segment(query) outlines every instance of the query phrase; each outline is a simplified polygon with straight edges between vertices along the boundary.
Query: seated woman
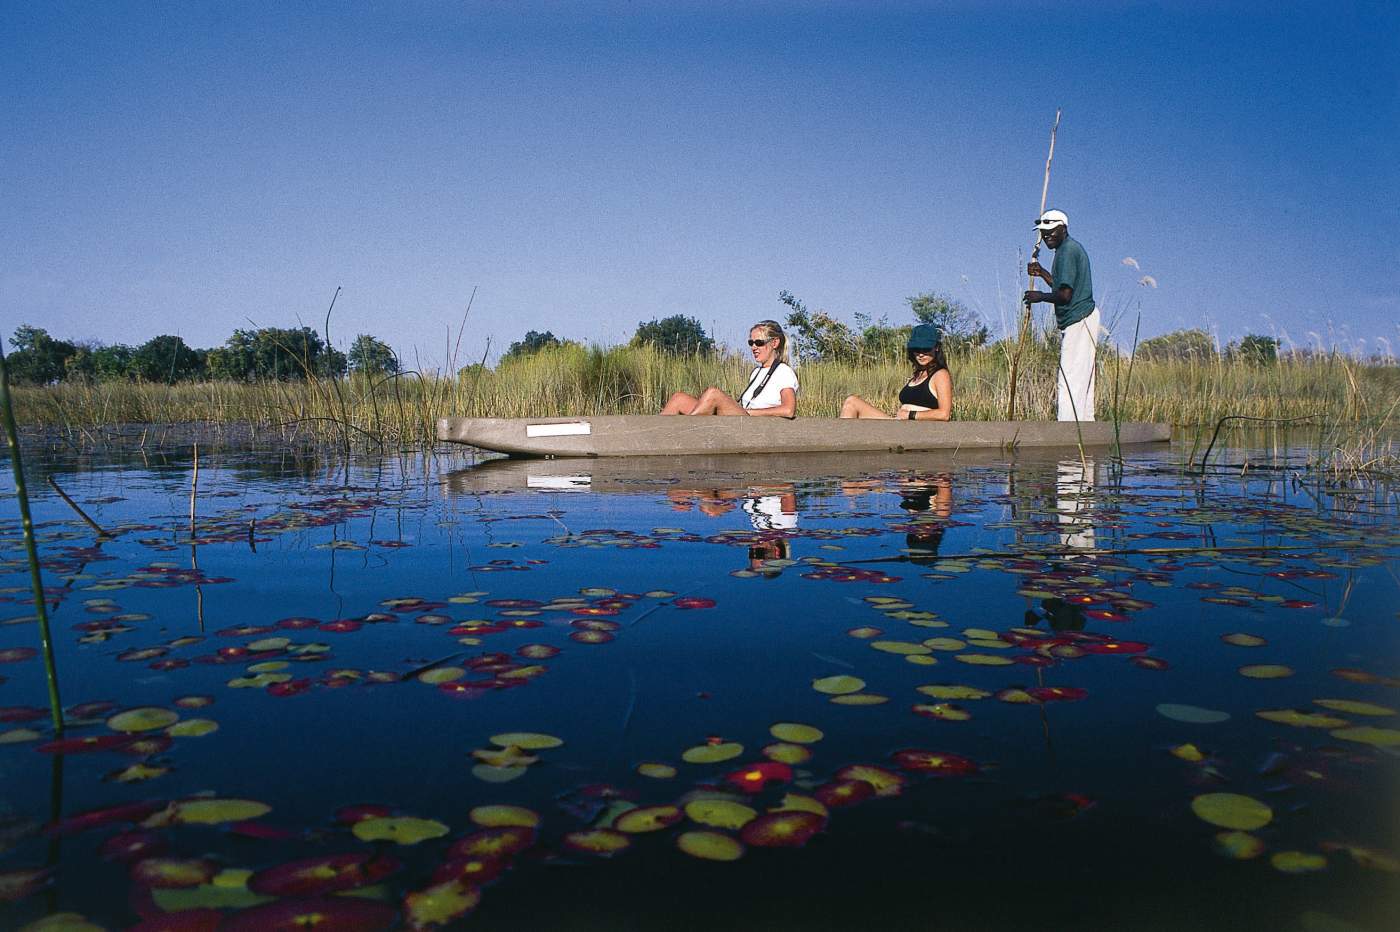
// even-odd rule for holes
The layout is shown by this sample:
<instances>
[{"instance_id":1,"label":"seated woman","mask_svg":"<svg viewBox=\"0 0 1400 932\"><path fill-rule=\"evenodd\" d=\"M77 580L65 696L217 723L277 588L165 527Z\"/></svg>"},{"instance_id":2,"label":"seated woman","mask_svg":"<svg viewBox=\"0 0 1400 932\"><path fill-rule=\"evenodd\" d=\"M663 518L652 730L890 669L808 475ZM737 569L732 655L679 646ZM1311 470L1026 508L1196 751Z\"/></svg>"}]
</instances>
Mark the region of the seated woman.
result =
<instances>
[{"instance_id":1,"label":"seated woman","mask_svg":"<svg viewBox=\"0 0 1400 932\"><path fill-rule=\"evenodd\" d=\"M840 416L844 418L898 419L946 421L951 416L953 395L951 379L941 344L941 335L937 326L932 324L920 324L913 328L907 343L907 356L914 368L909 380L899 393L899 407L892 413L888 413L855 395L848 396L843 403Z\"/></svg>"},{"instance_id":2,"label":"seated woman","mask_svg":"<svg viewBox=\"0 0 1400 932\"><path fill-rule=\"evenodd\" d=\"M708 387L698 398L682 391L674 393L659 414L665 415L711 415L796 417L796 395L799 385L795 372L786 361L786 337L779 324L771 319L754 324L747 340L757 365L738 401L716 387Z\"/></svg>"}]
</instances>

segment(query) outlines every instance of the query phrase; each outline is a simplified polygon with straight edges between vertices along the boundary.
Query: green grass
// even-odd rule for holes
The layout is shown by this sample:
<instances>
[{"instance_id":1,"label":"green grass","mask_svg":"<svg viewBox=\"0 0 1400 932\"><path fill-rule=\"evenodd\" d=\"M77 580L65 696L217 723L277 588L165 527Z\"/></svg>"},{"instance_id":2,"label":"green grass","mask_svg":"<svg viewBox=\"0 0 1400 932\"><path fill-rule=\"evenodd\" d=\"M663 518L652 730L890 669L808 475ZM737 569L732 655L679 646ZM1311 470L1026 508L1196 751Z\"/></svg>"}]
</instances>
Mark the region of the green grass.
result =
<instances>
[{"instance_id":1,"label":"green grass","mask_svg":"<svg viewBox=\"0 0 1400 932\"><path fill-rule=\"evenodd\" d=\"M383 443L399 447L432 442L435 419L440 416L533 416L656 413L675 389L696 392L711 384L736 392L744 385L752 363L744 356L672 358L646 347L582 348L568 345L457 378L409 375L390 378L300 382L156 384L108 383L15 388L16 413L21 425L63 429L75 435L117 424L252 423L273 437L295 431L334 441ZM1132 361L1130 385L1128 360L1102 355L1097 396L1099 419L1145 420L1209 427L1226 414L1278 419L1312 415L1331 427L1349 430L1389 425L1400 390L1400 367L1365 365L1338 355L1262 366L1220 358ZM893 361L874 363L810 363L799 366L801 415L835 416L848 393L891 407L908 371L906 363ZM953 355L949 362L955 388L954 418L1001 420L1007 409L1008 360L999 346ZM1039 341L1022 358L1018 380L1017 417L1049 420L1054 410L1054 350Z\"/></svg>"}]
</instances>

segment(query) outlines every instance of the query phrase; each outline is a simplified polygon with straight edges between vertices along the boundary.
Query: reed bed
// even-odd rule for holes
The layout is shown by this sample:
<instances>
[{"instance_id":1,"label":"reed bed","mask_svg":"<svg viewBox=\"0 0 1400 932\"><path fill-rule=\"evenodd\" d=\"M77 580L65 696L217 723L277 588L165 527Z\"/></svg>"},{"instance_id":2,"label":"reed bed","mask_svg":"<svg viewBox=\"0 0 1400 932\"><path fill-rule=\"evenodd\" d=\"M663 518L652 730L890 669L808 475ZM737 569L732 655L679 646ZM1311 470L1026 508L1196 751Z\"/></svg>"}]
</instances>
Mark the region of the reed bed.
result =
<instances>
[{"instance_id":1,"label":"reed bed","mask_svg":"<svg viewBox=\"0 0 1400 932\"><path fill-rule=\"evenodd\" d=\"M673 357L646 347L564 347L504 362L493 370L473 366L455 375L418 375L253 383L217 382L168 385L131 383L66 384L15 388L16 415L22 425L80 433L120 424L252 424L277 435L309 435L347 445L365 443L402 448L432 443L435 419L441 416L542 416L655 413L675 389L696 392L711 384L735 391L744 386L752 361L739 355ZM1281 419L1306 417L1348 435L1390 427L1400 389L1400 367L1369 365L1338 355L1260 365L1218 357L1157 360L1105 355L1101 355L1097 418L1170 422L1179 426L1210 426L1226 415ZM890 408L909 367L901 360L856 363L814 362L799 365L801 415L836 416L845 397L853 393ZM999 346L950 354L955 391L955 418L1001 420L1007 411L1008 359ZM1016 416L1043 420L1054 416L1054 348L1037 342L1021 361Z\"/></svg>"}]
</instances>

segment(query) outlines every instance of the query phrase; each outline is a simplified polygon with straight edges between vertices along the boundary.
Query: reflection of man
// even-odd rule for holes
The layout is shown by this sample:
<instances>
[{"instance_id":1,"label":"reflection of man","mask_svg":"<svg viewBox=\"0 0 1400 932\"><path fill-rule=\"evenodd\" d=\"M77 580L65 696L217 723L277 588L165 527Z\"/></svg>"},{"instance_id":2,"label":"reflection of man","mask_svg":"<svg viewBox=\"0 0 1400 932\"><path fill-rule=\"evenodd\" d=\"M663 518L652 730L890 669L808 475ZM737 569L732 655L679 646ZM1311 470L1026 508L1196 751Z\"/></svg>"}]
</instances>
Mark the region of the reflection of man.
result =
<instances>
[{"instance_id":1,"label":"reflection of man","mask_svg":"<svg viewBox=\"0 0 1400 932\"><path fill-rule=\"evenodd\" d=\"M795 494L790 492L780 495L768 495L746 498L742 501L742 507L748 514L753 527L757 530L791 530L797 528L798 520Z\"/></svg>"},{"instance_id":2,"label":"reflection of man","mask_svg":"<svg viewBox=\"0 0 1400 932\"><path fill-rule=\"evenodd\" d=\"M1056 253L1049 273L1036 261L1029 262L1027 269L1029 275L1041 279L1053 289L1049 293L1030 289L1024 293L1026 303L1046 302L1054 306L1057 326L1061 333L1061 351L1059 368L1057 418L1061 421L1093 421L1096 350L1100 326L1100 314L1095 305L1089 260L1083 247L1068 235L1066 214L1057 210L1047 210L1035 224L1045 244Z\"/></svg>"},{"instance_id":3,"label":"reflection of man","mask_svg":"<svg viewBox=\"0 0 1400 932\"><path fill-rule=\"evenodd\" d=\"M1062 546L1077 548L1093 548L1096 542L1094 528L1088 518L1092 491L1094 484L1093 459L1083 461L1063 461L1057 464L1056 489L1056 520L1061 527L1059 539Z\"/></svg>"}]
</instances>

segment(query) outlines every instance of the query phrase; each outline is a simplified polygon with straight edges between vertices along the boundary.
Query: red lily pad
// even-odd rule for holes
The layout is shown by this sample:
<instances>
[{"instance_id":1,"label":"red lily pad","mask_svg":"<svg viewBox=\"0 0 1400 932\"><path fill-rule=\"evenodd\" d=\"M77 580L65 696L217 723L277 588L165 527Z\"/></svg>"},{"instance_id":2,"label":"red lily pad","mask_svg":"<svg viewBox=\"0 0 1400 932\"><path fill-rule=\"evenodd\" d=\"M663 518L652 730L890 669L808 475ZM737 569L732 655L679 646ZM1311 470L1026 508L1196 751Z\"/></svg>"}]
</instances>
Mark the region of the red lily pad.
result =
<instances>
[{"instance_id":1,"label":"red lily pad","mask_svg":"<svg viewBox=\"0 0 1400 932\"><path fill-rule=\"evenodd\" d=\"M816 787L811 794L826 807L835 808L856 804L874 795L875 789L871 784L863 780L835 780Z\"/></svg>"},{"instance_id":2,"label":"red lily pad","mask_svg":"<svg viewBox=\"0 0 1400 932\"><path fill-rule=\"evenodd\" d=\"M943 776L959 776L978 772L980 768L974 761L956 754L918 749L905 749L893 753L891 757L901 769L912 772L928 773Z\"/></svg>"},{"instance_id":3,"label":"red lily pad","mask_svg":"<svg viewBox=\"0 0 1400 932\"><path fill-rule=\"evenodd\" d=\"M432 929L447 925L476 909L481 899L481 893L476 887L459 880L449 880L407 894L403 903L409 929Z\"/></svg>"},{"instance_id":4,"label":"red lily pad","mask_svg":"<svg viewBox=\"0 0 1400 932\"><path fill-rule=\"evenodd\" d=\"M46 833L50 835L65 836L116 823L136 823L165 808L166 803L153 801L144 801L91 810L73 815L47 828Z\"/></svg>"},{"instance_id":5,"label":"red lily pad","mask_svg":"<svg viewBox=\"0 0 1400 932\"><path fill-rule=\"evenodd\" d=\"M104 734L81 737L59 739L37 746L36 750L43 753L74 754L121 750L135 740L132 736L123 734Z\"/></svg>"},{"instance_id":6,"label":"red lily pad","mask_svg":"<svg viewBox=\"0 0 1400 932\"><path fill-rule=\"evenodd\" d=\"M466 836L456 841L449 849L447 855L449 859L484 858L509 858L533 845L535 838L535 831L531 828L520 826L505 826L496 828L484 829Z\"/></svg>"},{"instance_id":7,"label":"red lily pad","mask_svg":"<svg viewBox=\"0 0 1400 932\"><path fill-rule=\"evenodd\" d=\"M1083 652L1091 654L1131 654L1142 653L1149 649L1150 645L1143 642L1111 640L1103 641L1086 641L1080 645Z\"/></svg>"},{"instance_id":8,"label":"red lily pad","mask_svg":"<svg viewBox=\"0 0 1400 932\"><path fill-rule=\"evenodd\" d=\"M310 858L288 862L256 872L248 879L247 886L254 893L279 897L325 894L352 889L376 883L400 869L400 862L390 857L368 852L351 853Z\"/></svg>"},{"instance_id":9,"label":"red lily pad","mask_svg":"<svg viewBox=\"0 0 1400 932\"><path fill-rule=\"evenodd\" d=\"M795 810L783 810L762 815L746 824L740 832L741 839L747 845L755 847L800 847L825 826L826 818L813 812Z\"/></svg>"},{"instance_id":10,"label":"red lily pad","mask_svg":"<svg viewBox=\"0 0 1400 932\"><path fill-rule=\"evenodd\" d=\"M223 911L210 908L193 908L170 913L162 913L148 917L135 925L128 927L127 932L218 932L224 916Z\"/></svg>"},{"instance_id":11,"label":"red lily pad","mask_svg":"<svg viewBox=\"0 0 1400 932\"><path fill-rule=\"evenodd\" d=\"M789 765L773 761L765 761L747 765L729 773L724 778L727 783L747 793L759 793L771 783L785 783L792 779L793 771Z\"/></svg>"},{"instance_id":12,"label":"red lily pad","mask_svg":"<svg viewBox=\"0 0 1400 932\"><path fill-rule=\"evenodd\" d=\"M498 876L507 865L507 861L501 858L489 857L462 857L448 859L433 872L432 880L435 884L455 880L475 885L485 884Z\"/></svg>"},{"instance_id":13,"label":"red lily pad","mask_svg":"<svg viewBox=\"0 0 1400 932\"><path fill-rule=\"evenodd\" d=\"M319 928L341 932L375 932L392 927L398 921L398 911L394 906L358 897L325 896L319 897L284 899L238 911L226 917L220 927L220 932L305 932L309 929Z\"/></svg>"},{"instance_id":14,"label":"red lily pad","mask_svg":"<svg viewBox=\"0 0 1400 932\"><path fill-rule=\"evenodd\" d=\"M153 832L143 831L129 831L112 836L104 841L97 851L103 859L125 863L153 857L163 854L168 848L168 841L162 836Z\"/></svg>"},{"instance_id":15,"label":"red lily pad","mask_svg":"<svg viewBox=\"0 0 1400 932\"><path fill-rule=\"evenodd\" d=\"M1076 687L1034 687L1026 690L1028 695L1040 702L1067 701L1076 701L1085 698L1088 694L1087 690Z\"/></svg>"},{"instance_id":16,"label":"red lily pad","mask_svg":"<svg viewBox=\"0 0 1400 932\"><path fill-rule=\"evenodd\" d=\"M334 815L336 821L344 825L351 825L364 820L374 818L384 818L390 816L393 810L387 806L376 804L357 804L343 807L337 810Z\"/></svg>"},{"instance_id":17,"label":"red lily pad","mask_svg":"<svg viewBox=\"0 0 1400 932\"><path fill-rule=\"evenodd\" d=\"M562 840L562 845L573 851L603 857L610 857L630 847L632 839L627 834L613 829L600 828L567 833Z\"/></svg>"}]
</instances>

